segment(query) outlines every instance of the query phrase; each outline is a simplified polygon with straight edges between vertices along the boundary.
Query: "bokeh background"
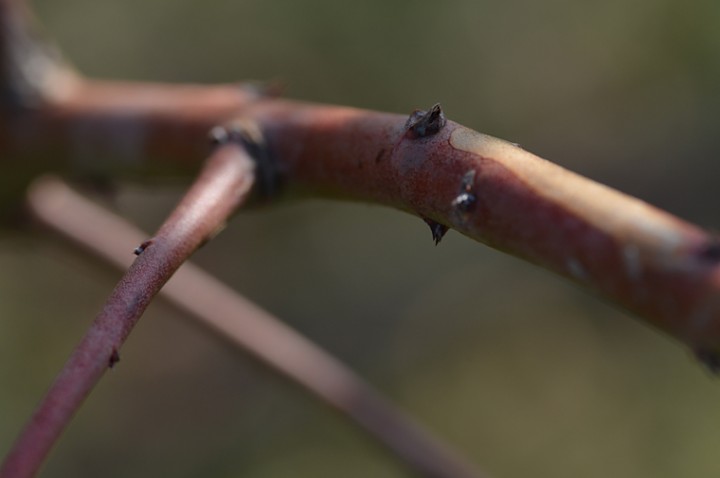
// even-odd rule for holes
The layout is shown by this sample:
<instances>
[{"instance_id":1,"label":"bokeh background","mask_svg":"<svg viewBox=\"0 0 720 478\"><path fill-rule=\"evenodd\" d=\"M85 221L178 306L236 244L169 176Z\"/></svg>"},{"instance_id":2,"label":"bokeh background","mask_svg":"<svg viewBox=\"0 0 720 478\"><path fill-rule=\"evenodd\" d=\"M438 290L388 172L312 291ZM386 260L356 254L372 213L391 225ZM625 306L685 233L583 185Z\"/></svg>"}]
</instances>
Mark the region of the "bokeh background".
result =
<instances>
[{"instance_id":1,"label":"bokeh background","mask_svg":"<svg viewBox=\"0 0 720 478\"><path fill-rule=\"evenodd\" d=\"M396 1L268 0L47 0L34 2L40 18L78 68L88 75L105 78L198 82L277 79L286 84L289 97L405 113L441 101L449 117L475 129L522 144L524 148L714 230L720 227L719 153L720 73L720 2L708 0L569 1L503 0ZM720 385L678 344L564 280L451 232L436 248L424 223L409 215L369 205L309 201L241 214L220 237L197 254L197 262L337 355L440 436L497 477L674 478L720 476ZM151 307L123 350L121 364L103 379L51 456L42 477L403 477L409 473L386 453L329 410L192 324L186 317L159 301ZM6 449L120 276L52 237L36 233L5 231L0 235L0 451ZM152 232L180 195L180 184L170 181L159 184L123 184L116 202L120 213Z\"/></svg>"}]
</instances>

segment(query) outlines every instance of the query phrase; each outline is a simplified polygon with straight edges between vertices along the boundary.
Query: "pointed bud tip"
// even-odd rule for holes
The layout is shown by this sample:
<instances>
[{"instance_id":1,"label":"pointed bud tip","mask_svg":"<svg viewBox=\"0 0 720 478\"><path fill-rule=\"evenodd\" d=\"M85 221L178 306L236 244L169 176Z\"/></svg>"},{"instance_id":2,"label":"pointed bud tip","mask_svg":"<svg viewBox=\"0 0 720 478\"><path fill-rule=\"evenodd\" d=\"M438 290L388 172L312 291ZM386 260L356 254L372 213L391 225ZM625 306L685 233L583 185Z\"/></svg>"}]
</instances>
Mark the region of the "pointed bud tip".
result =
<instances>
[{"instance_id":1,"label":"pointed bud tip","mask_svg":"<svg viewBox=\"0 0 720 478\"><path fill-rule=\"evenodd\" d=\"M436 246L438 245L446 233L448 232L449 228L446 226L430 219L423 217L424 222L428 225L431 231L432 237L434 241Z\"/></svg>"}]
</instances>

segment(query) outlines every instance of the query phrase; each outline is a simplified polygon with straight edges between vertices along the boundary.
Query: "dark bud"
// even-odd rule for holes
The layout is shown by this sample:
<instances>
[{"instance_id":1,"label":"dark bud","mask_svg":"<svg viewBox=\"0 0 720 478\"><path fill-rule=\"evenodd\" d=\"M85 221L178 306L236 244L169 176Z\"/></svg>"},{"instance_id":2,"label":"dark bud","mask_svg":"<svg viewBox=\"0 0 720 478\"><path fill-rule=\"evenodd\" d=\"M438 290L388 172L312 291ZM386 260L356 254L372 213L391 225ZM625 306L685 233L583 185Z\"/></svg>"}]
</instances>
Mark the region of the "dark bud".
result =
<instances>
[{"instance_id":1,"label":"dark bud","mask_svg":"<svg viewBox=\"0 0 720 478\"><path fill-rule=\"evenodd\" d=\"M453 200L451 204L454 209L458 212L464 214L471 212L474 208L477 202L477 197L473 192L474 183L476 174L475 170L470 170L464 174L461 183L460 192Z\"/></svg>"},{"instance_id":2,"label":"dark bud","mask_svg":"<svg viewBox=\"0 0 720 478\"><path fill-rule=\"evenodd\" d=\"M138 256L143 253L145 249L153 243L153 240L147 240L142 243L136 248L134 249L133 253Z\"/></svg>"},{"instance_id":3,"label":"dark bud","mask_svg":"<svg viewBox=\"0 0 720 478\"><path fill-rule=\"evenodd\" d=\"M452 206L458 211L463 213L467 213L471 211L475 205L477 201L477 199L475 195L467 192L463 192L456 197L452 202Z\"/></svg>"},{"instance_id":4,"label":"dark bud","mask_svg":"<svg viewBox=\"0 0 720 478\"><path fill-rule=\"evenodd\" d=\"M112 368L120 361L120 357L118 351L114 348L108 360L108 368Z\"/></svg>"},{"instance_id":5,"label":"dark bud","mask_svg":"<svg viewBox=\"0 0 720 478\"><path fill-rule=\"evenodd\" d=\"M413 138L422 138L434 135L440 131L446 124L446 120L440 104L436 104L428 111L417 110L412 113L406 122L407 134Z\"/></svg>"},{"instance_id":6,"label":"dark bud","mask_svg":"<svg viewBox=\"0 0 720 478\"><path fill-rule=\"evenodd\" d=\"M440 242L449 229L448 227L444 225L430 219L423 217L423 219L430 228L436 247Z\"/></svg>"}]
</instances>

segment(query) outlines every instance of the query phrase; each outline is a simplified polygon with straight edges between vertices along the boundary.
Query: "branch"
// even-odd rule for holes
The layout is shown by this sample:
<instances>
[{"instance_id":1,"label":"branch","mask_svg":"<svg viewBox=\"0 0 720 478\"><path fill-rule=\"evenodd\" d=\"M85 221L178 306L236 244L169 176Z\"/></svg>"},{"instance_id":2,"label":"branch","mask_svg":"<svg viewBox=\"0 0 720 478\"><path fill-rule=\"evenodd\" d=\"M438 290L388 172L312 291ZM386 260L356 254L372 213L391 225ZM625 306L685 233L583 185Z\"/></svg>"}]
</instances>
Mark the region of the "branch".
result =
<instances>
[{"instance_id":1,"label":"branch","mask_svg":"<svg viewBox=\"0 0 720 478\"><path fill-rule=\"evenodd\" d=\"M557 272L625 308L687 344L712 369L720 369L720 241L698 228L644 203L565 170L514 145L445 121L440 108L406 117L355 109L276 100L256 89L230 85L209 86L80 81L36 34L29 14L18 0L0 0L1 59L5 67L1 80L16 94L22 84L65 85L54 92L43 87L31 88L41 100L32 109L26 106L21 120L6 110L0 119L0 152L23 161L19 182L49 169L75 173L136 174L194 174L206 131L238 114L257 122L265 134L270 151L289 188L314 196L345 198L384 204L416 214L428 222L437 243L448 228ZM47 65L38 84L28 73L27 64ZM37 157L58 158L54 165L42 164ZM26 57L48 61L27 62ZM18 83L12 77L26 78Z\"/></svg>"},{"instance_id":2,"label":"branch","mask_svg":"<svg viewBox=\"0 0 720 478\"><path fill-rule=\"evenodd\" d=\"M451 227L472 238L555 271L617 303L688 344L705 356L714 355L720 346L720 243L700 228L683 221L645 203L570 172L514 145L473 131L452 122L420 136L400 118L375 113L308 106L278 106L253 111L266 128L269 145L282 161L289 180L317 195L349 198L386 204L425 217L442 235L442 229Z\"/></svg>"},{"instance_id":3,"label":"branch","mask_svg":"<svg viewBox=\"0 0 720 478\"><path fill-rule=\"evenodd\" d=\"M479 477L480 473L475 471L451 450L433 438L343 364L277 319L239 295L192 263L187 261L161 291L161 295L177 307L186 312L199 323L272 370L315 396L322 402L334 408L380 443L384 445L421 476L444 478ZM28 201L32 214L43 224L60 233L85 250L122 269L128 266L127 245L142 242L144 234L122 219L88 201L57 179L45 178L35 182L28 195Z\"/></svg>"},{"instance_id":4,"label":"branch","mask_svg":"<svg viewBox=\"0 0 720 478\"><path fill-rule=\"evenodd\" d=\"M0 468L2 478L33 477L52 446L92 388L108 367L112 367L119 361L119 349L151 300L173 273L197 248L214 234L245 199L254 181L254 163L239 144L229 143L217 148L209 158L202 173L154 238L144 243L136 251L139 256L118 284L86 334L71 356Z\"/></svg>"},{"instance_id":5,"label":"branch","mask_svg":"<svg viewBox=\"0 0 720 478\"><path fill-rule=\"evenodd\" d=\"M233 103L236 114L254 119L262 126L269 150L288 192L307 196L349 199L384 204L418 215L429 223L437 242L450 227L474 239L557 272L630 311L687 344L712 369L720 367L720 268L720 242L700 228L681 220L643 202L568 171L513 144L484 135L444 119L441 110L404 116L354 109L247 96ZM59 140L88 118L94 118L94 128L83 141L107 146L121 138L129 140L138 156L154 159L134 166L154 170L192 168L192 155L200 133L227 113L209 98L228 98L238 94L236 86L195 87L194 94L183 94L179 86L167 86L168 94L150 101L143 92L161 90L163 86L126 83L89 82L74 96L50 105L37 116L38 135L31 146L69 152L73 150ZM126 136L111 127L117 117L131 115L135 134ZM178 117L176 108L194 104L193 113ZM124 171L118 162L113 172L120 175ZM434 126L422 126L435 118Z\"/></svg>"},{"instance_id":6,"label":"branch","mask_svg":"<svg viewBox=\"0 0 720 478\"><path fill-rule=\"evenodd\" d=\"M691 346L714 369L720 341L720 243L705 231L640 201L575 174L507 142L483 135L451 122L420 134L399 118L375 113L308 106L290 109L280 106L253 111L266 128L269 145L282 162L289 180L309 190L310 194L378 202L410 212L428 220L439 237L448 226L474 239L557 272L624 307ZM430 122L432 111L423 116Z\"/></svg>"}]
</instances>

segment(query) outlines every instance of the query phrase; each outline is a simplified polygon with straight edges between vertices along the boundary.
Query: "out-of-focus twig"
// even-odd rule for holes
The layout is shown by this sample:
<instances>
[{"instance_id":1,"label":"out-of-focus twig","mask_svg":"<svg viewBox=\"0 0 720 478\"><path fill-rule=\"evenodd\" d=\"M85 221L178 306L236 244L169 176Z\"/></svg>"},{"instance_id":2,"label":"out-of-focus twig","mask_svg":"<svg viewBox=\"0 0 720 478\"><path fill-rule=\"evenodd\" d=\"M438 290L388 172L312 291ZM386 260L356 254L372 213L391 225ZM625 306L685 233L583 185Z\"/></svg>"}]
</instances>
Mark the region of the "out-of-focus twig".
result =
<instances>
[{"instance_id":1,"label":"out-of-focus twig","mask_svg":"<svg viewBox=\"0 0 720 478\"><path fill-rule=\"evenodd\" d=\"M274 371L300 386L340 412L365 431L376 441L384 445L416 472L423 476L442 478L481 477L479 473L447 447L431 436L344 365L277 319L239 295L192 263L187 261L161 291L161 295L197 321ZM31 213L43 224L66 237L85 250L120 268L125 268L130 261L129 246L143 240L143 233L123 219L83 198L60 180L47 177L35 182L28 196Z\"/></svg>"},{"instance_id":2,"label":"out-of-focus twig","mask_svg":"<svg viewBox=\"0 0 720 478\"><path fill-rule=\"evenodd\" d=\"M0 0L0 108L8 112L37 107L46 102L58 100L70 93L72 89L80 83L79 77L62 57L58 49L43 36L30 10L24 1L16 0Z\"/></svg>"},{"instance_id":3,"label":"out-of-focus twig","mask_svg":"<svg viewBox=\"0 0 720 478\"><path fill-rule=\"evenodd\" d=\"M240 143L229 143L218 146L209 157L203 171L154 238L143 243L137 250L139 256L115 288L101 311L51 387L0 467L0 478L24 478L34 476L50 449L81 404L108 367L114 366L119 359L119 349L154 296L177 269L201 244L209 239L244 201L254 182L254 162Z\"/></svg>"}]
</instances>

